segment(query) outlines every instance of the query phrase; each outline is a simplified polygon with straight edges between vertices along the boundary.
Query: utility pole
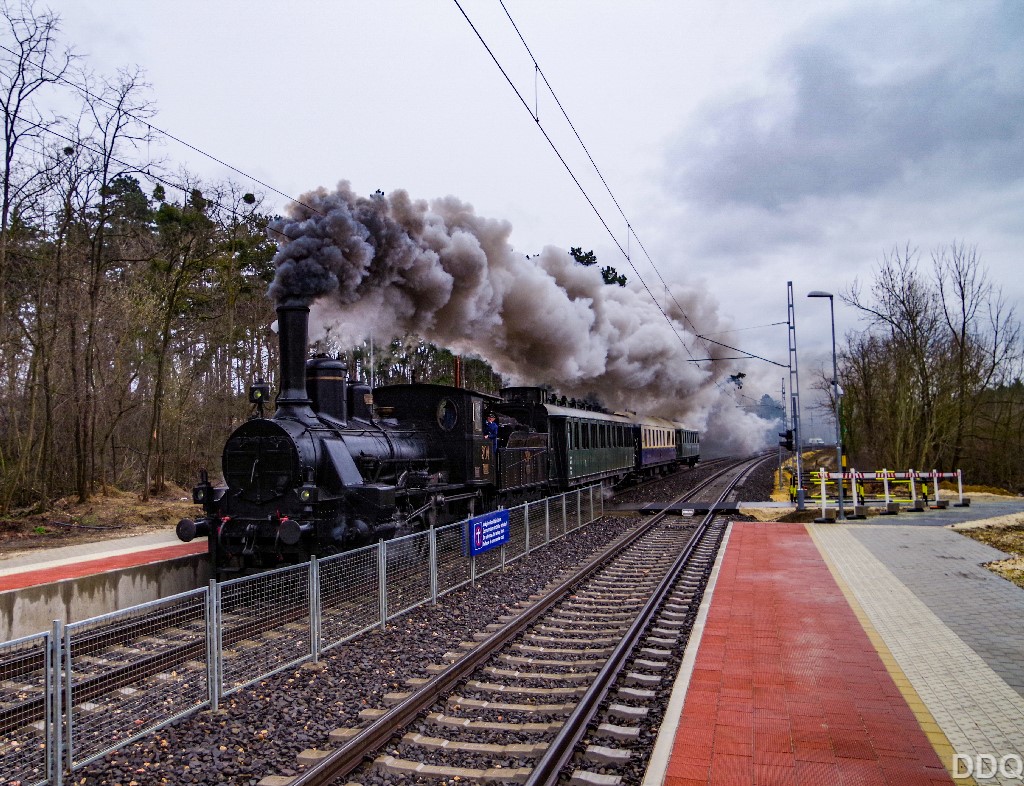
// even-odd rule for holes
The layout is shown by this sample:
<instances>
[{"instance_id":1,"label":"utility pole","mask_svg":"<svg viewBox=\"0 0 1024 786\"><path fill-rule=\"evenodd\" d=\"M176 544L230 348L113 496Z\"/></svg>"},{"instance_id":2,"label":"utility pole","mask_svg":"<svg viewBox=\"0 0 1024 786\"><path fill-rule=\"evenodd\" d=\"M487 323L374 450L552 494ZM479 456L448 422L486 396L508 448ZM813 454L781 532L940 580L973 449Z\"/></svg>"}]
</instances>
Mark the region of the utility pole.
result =
<instances>
[{"instance_id":1,"label":"utility pole","mask_svg":"<svg viewBox=\"0 0 1024 786\"><path fill-rule=\"evenodd\" d=\"M783 449L781 441L778 451L778 483L780 490L784 488L783 479ZM786 393L785 378L783 377L781 381L781 397L783 416L784 430L786 426Z\"/></svg>"},{"instance_id":2,"label":"utility pole","mask_svg":"<svg viewBox=\"0 0 1024 786\"><path fill-rule=\"evenodd\" d=\"M788 319L790 385L792 393L791 406L796 462L796 508L801 511L805 509L805 497L802 474L802 444L798 369L793 284L790 280L787 284L788 306Z\"/></svg>"}]
</instances>

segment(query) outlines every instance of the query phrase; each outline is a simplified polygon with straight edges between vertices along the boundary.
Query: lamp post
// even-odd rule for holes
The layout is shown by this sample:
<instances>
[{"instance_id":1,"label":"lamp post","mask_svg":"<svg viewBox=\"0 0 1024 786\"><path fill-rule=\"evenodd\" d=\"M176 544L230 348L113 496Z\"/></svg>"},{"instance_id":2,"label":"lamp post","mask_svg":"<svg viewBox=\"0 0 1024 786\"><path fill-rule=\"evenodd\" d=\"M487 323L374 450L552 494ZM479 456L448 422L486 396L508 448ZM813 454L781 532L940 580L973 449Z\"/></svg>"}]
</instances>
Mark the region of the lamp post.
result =
<instances>
[{"instance_id":1,"label":"lamp post","mask_svg":"<svg viewBox=\"0 0 1024 786\"><path fill-rule=\"evenodd\" d=\"M843 490L842 440L840 419L841 407L841 390L838 380L834 311L834 298L832 293L816 290L808 293L808 298L828 298L830 307L832 342L833 376L832 383L834 388L836 407L835 417L836 435L837 472L841 474L838 484L838 513L837 520L845 520Z\"/></svg>"}]
</instances>

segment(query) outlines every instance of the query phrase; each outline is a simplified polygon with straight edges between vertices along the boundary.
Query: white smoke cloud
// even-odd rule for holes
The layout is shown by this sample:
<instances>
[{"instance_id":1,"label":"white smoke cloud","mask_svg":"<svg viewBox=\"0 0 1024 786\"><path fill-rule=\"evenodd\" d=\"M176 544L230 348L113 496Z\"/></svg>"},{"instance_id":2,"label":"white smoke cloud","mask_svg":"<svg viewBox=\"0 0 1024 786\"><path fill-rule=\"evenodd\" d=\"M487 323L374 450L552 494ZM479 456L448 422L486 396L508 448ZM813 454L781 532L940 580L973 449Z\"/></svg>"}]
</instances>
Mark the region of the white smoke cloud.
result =
<instances>
[{"instance_id":1,"label":"white smoke cloud","mask_svg":"<svg viewBox=\"0 0 1024 786\"><path fill-rule=\"evenodd\" d=\"M269 293L278 301L295 298L311 303L310 340L326 335L346 345L372 337L381 342L411 333L456 352L485 358L501 375L517 384L549 384L563 394L576 397L594 396L606 406L683 419L695 428L705 428L715 410L739 412L721 380L733 370L727 361L692 363L690 357L707 358L710 347L695 339L680 310L700 317L702 330L719 330L717 312L702 293L675 284L664 313L637 283L622 287L605 284L596 266L582 267L564 250L549 246L532 259L511 249L509 223L477 216L470 206L451 196L430 202L412 199L403 191L358 198L344 181L332 192L323 189L304 195L289 217L275 222L271 229L283 237L275 261L278 271ZM759 424L739 423L729 440L740 446L756 443L765 423Z\"/></svg>"}]
</instances>

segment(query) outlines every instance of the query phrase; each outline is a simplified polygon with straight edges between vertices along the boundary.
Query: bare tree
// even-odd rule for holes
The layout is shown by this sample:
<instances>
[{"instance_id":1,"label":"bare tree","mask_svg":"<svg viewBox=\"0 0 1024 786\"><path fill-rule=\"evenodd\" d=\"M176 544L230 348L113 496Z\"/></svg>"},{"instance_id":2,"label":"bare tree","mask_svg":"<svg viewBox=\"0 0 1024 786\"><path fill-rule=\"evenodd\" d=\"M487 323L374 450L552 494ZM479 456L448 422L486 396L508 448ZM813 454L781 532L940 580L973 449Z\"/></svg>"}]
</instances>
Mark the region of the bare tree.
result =
<instances>
[{"instance_id":1,"label":"bare tree","mask_svg":"<svg viewBox=\"0 0 1024 786\"><path fill-rule=\"evenodd\" d=\"M975 248L955 242L933 251L931 269L922 271L917 250L907 245L886 254L866 294L856 282L843 298L868 316L869 327L864 335L850 337L842 353L841 373L850 407L846 414L849 432L857 435L850 443L874 464L955 469L965 460L969 443L976 438L975 425L991 417L992 392L1021 370L1020 326L998 289L991 285Z\"/></svg>"},{"instance_id":2,"label":"bare tree","mask_svg":"<svg viewBox=\"0 0 1024 786\"><path fill-rule=\"evenodd\" d=\"M954 425L948 448L953 467L958 465L963 455L967 428L977 409L981 390L1004 381L1006 371L1012 369L1020 358L1020 328L1013 309L1006 304L999 289L992 285L979 259L976 247L954 242L936 251L932 255L942 314L947 332L951 371L954 377L953 417Z\"/></svg>"},{"instance_id":3,"label":"bare tree","mask_svg":"<svg viewBox=\"0 0 1024 786\"><path fill-rule=\"evenodd\" d=\"M0 107L3 113L4 149L3 171L0 175L0 331L5 323L9 233L13 209L21 193L30 187L39 171L22 172L20 178L16 172L17 155L23 143L36 138L52 121L45 120L33 100L37 91L62 79L73 61L74 55L59 46L56 36L59 31L59 17L49 12L37 11L33 0L28 0L14 7L6 0L0 0L0 8L6 21L0 54Z\"/></svg>"}]
</instances>

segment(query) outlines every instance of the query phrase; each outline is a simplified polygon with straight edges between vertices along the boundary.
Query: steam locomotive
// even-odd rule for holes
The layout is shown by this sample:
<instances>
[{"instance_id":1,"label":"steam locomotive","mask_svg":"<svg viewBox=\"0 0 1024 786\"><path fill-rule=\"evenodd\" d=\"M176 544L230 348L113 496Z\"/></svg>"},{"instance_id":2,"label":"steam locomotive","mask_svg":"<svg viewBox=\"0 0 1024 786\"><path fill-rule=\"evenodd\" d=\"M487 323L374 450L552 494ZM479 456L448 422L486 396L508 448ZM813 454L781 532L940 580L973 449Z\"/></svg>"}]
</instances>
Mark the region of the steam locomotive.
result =
<instances>
[{"instance_id":1,"label":"steam locomotive","mask_svg":"<svg viewBox=\"0 0 1024 786\"><path fill-rule=\"evenodd\" d=\"M431 384L389 385L375 388L347 381L343 362L325 357L307 359L309 308L303 301L284 301L277 307L280 345L280 388L273 417L261 415L270 387L259 382L250 389L250 399L261 412L237 428L226 440L222 461L224 485L213 485L203 470L192 500L204 510L201 518L180 520L176 531L181 541L207 536L211 563L220 576L321 557L589 484L612 484L699 461L699 434L673 421L607 412L530 387L505 388L500 398L456 387ZM484 421L492 413L499 424L496 435L489 433Z\"/></svg>"}]
</instances>

